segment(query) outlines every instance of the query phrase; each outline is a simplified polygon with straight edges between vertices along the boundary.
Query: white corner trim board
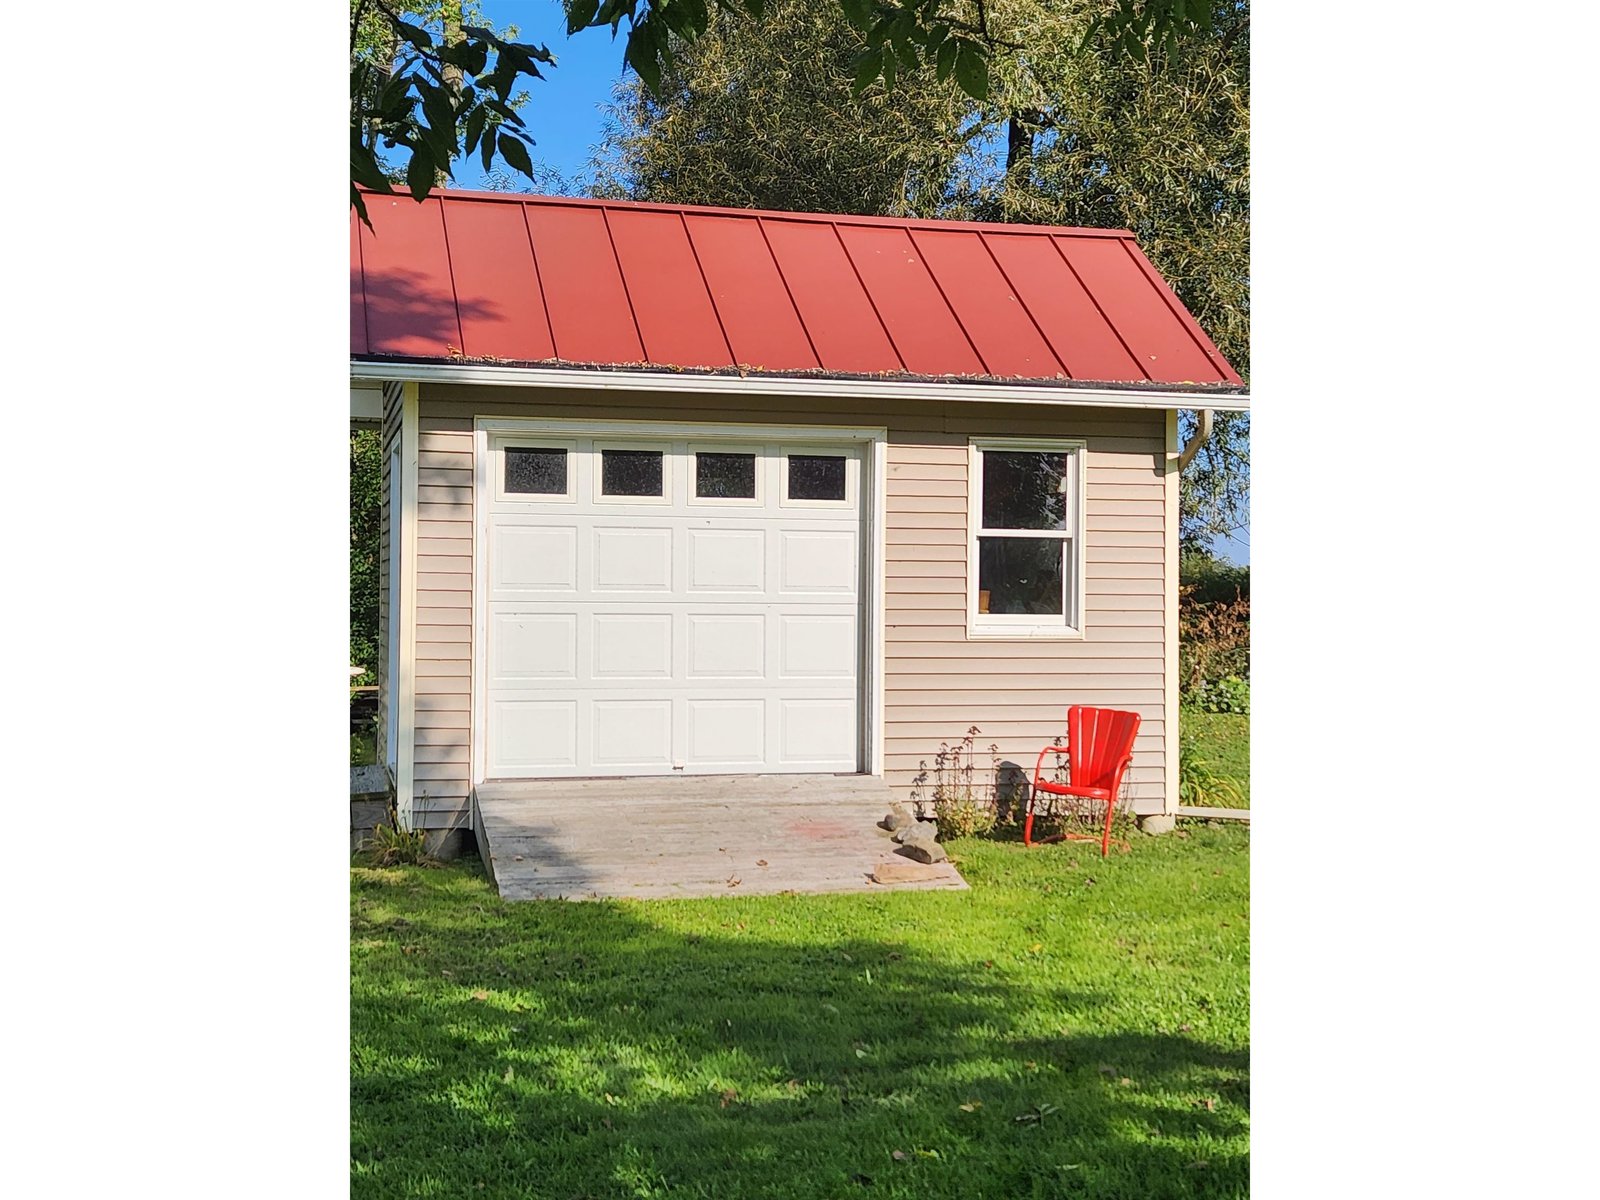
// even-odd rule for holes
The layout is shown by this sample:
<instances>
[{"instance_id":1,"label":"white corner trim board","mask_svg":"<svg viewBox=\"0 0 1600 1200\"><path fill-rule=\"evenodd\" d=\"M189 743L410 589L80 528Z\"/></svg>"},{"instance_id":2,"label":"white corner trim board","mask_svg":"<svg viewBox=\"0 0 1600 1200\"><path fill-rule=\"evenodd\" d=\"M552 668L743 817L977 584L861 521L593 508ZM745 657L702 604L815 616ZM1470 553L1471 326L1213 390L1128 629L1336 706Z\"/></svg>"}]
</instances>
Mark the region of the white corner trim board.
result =
<instances>
[{"instance_id":1,"label":"white corner trim board","mask_svg":"<svg viewBox=\"0 0 1600 1200\"><path fill-rule=\"evenodd\" d=\"M736 393L742 396L841 397L864 400L917 400L1184 410L1249 411L1249 395L1186 390L1180 387L1102 388L1026 383L990 383L678 373L616 369L526 367L472 363L375 362L351 360L351 380L393 381L557 388L603 391L697 393Z\"/></svg>"},{"instance_id":2,"label":"white corner trim board","mask_svg":"<svg viewBox=\"0 0 1600 1200\"><path fill-rule=\"evenodd\" d=\"M400 610L398 614L399 648L399 675L394 692L399 708L399 749L396 776L397 811L401 824L408 829L414 827L414 772L416 737L416 635L417 623L419 432L419 384L407 383L403 391L400 435L401 473L400 485L401 577Z\"/></svg>"},{"instance_id":3,"label":"white corner trim board","mask_svg":"<svg viewBox=\"0 0 1600 1200\"><path fill-rule=\"evenodd\" d=\"M1178 606L1179 602L1179 512L1180 462L1178 419L1176 412L1170 412L1166 418L1163 487L1164 519L1163 657L1164 779L1163 813L1179 812L1178 788L1180 767L1179 640Z\"/></svg>"}]
</instances>

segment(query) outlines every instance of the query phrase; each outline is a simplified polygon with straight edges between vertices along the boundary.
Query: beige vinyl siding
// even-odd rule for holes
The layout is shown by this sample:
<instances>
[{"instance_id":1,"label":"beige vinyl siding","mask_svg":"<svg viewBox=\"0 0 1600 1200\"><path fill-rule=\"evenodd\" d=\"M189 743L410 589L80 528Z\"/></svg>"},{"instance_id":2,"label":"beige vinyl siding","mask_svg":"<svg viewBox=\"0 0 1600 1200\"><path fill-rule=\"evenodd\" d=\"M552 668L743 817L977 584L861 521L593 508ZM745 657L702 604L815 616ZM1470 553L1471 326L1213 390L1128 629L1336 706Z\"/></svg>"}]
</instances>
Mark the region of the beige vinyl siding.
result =
<instances>
[{"instance_id":1,"label":"beige vinyl siding","mask_svg":"<svg viewBox=\"0 0 1600 1200\"><path fill-rule=\"evenodd\" d=\"M842 399L763 397L757 409L722 395L615 394L597 402L585 391L424 384L420 401L417 785L421 823L437 827L463 807L470 787L472 616L472 462L475 416L882 426L889 430L886 477L884 747L888 782L907 795L921 762L977 724L984 765L992 742L1000 759L1031 768L1040 748L1063 733L1069 702L1131 708L1144 718L1129 779L1138 811L1159 811L1165 786L1164 493L1165 417L1158 411L914 401L863 405ZM986 435L1073 438L1086 440L1085 633L1081 640L968 639L966 629L968 438Z\"/></svg>"},{"instance_id":2,"label":"beige vinyl siding","mask_svg":"<svg viewBox=\"0 0 1600 1200\"><path fill-rule=\"evenodd\" d=\"M469 422L466 432L433 433L424 419L419 436L418 481L418 609L415 660L417 709L414 781L416 823L423 828L446 828L468 823L470 785L474 441ZM418 411L427 412L426 400Z\"/></svg>"}]
</instances>

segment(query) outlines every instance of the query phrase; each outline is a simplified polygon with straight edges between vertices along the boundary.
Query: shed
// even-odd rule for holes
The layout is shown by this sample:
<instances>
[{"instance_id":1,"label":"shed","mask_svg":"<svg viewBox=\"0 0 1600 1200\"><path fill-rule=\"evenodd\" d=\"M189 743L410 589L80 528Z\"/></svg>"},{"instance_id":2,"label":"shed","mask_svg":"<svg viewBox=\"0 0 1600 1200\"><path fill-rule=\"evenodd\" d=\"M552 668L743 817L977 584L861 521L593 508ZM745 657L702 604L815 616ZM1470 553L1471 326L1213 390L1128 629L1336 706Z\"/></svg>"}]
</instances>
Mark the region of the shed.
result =
<instances>
[{"instance_id":1,"label":"shed","mask_svg":"<svg viewBox=\"0 0 1600 1200\"><path fill-rule=\"evenodd\" d=\"M477 787L510 779L862 773L907 796L923 763L975 725L981 756L1030 766L1040 747L1061 735L1070 702L1129 708L1144 718L1128 780L1137 813L1177 810L1178 410L1247 410L1243 384L1126 232L724 209L448 191L425 200L369 195L372 228L351 220L352 387L380 387L386 457L381 760L389 767L404 822L433 831L469 826Z\"/></svg>"}]
</instances>

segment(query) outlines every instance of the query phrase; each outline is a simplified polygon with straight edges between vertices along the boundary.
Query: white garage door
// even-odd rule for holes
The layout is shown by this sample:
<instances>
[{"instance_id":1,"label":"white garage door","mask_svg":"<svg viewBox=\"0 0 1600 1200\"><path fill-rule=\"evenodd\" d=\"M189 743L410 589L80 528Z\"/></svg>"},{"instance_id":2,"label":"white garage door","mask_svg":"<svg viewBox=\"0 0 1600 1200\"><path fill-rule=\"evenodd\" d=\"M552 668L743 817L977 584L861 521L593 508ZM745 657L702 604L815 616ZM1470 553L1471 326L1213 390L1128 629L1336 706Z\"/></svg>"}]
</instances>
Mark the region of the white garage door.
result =
<instances>
[{"instance_id":1,"label":"white garage door","mask_svg":"<svg viewBox=\"0 0 1600 1200\"><path fill-rule=\"evenodd\" d=\"M860 762L861 449L845 445L549 437L533 434L490 439L484 697L486 778L496 779L562 776L855 771Z\"/></svg>"}]
</instances>

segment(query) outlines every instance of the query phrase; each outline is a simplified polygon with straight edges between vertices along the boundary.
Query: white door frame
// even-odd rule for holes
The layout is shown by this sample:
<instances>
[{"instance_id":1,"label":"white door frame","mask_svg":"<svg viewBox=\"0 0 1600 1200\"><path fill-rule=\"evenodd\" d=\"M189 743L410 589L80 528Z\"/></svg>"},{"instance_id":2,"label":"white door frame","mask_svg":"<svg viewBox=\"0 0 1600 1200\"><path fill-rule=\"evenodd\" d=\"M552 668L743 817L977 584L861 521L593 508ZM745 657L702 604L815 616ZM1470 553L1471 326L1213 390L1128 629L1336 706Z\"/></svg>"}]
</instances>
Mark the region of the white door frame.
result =
<instances>
[{"instance_id":1,"label":"white door frame","mask_svg":"<svg viewBox=\"0 0 1600 1200\"><path fill-rule=\"evenodd\" d=\"M495 486L490 449L491 435L508 433L555 437L640 437L731 442L784 441L812 444L852 444L862 446L861 512L866 525L862 541L869 551L864 565L860 601L864 634L860 662L860 751L867 775L884 775L884 706L885 636L884 625L887 428L881 427L599 420L531 417L478 417L474 421L473 613L470 770L473 788L484 782L486 757L486 655L489 519L490 506L485 501Z\"/></svg>"}]
</instances>

